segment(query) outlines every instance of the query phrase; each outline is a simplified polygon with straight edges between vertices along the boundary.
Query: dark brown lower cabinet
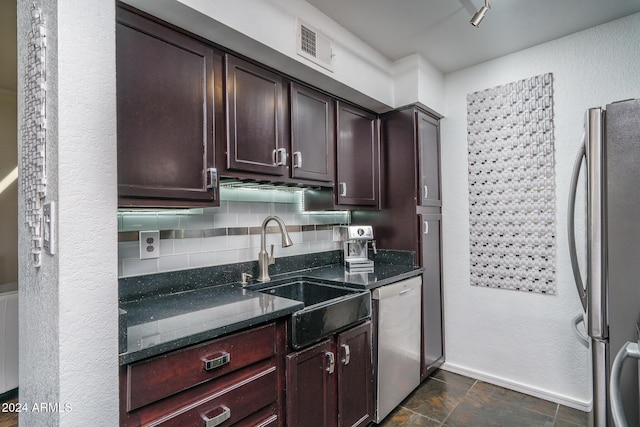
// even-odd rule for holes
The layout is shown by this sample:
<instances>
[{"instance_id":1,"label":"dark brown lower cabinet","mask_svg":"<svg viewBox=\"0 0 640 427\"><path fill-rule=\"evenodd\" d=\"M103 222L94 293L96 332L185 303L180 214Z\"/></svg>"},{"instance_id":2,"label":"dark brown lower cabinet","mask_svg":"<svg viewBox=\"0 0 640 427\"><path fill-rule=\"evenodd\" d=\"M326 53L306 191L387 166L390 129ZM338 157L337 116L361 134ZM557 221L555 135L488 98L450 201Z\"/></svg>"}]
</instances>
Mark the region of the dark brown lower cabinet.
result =
<instances>
[{"instance_id":1,"label":"dark brown lower cabinet","mask_svg":"<svg viewBox=\"0 0 640 427\"><path fill-rule=\"evenodd\" d=\"M229 426L283 426L284 350L287 341L284 321L278 321L221 338L122 366L120 372L120 426L156 426L195 427L220 425Z\"/></svg>"},{"instance_id":2,"label":"dark brown lower cabinet","mask_svg":"<svg viewBox=\"0 0 640 427\"><path fill-rule=\"evenodd\" d=\"M367 426L371 420L373 413L371 345L372 334L371 322L366 322L311 347L288 355L287 360L287 426L319 427L338 426Z\"/></svg>"},{"instance_id":3,"label":"dark brown lower cabinet","mask_svg":"<svg viewBox=\"0 0 640 427\"><path fill-rule=\"evenodd\" d=\"M439 212L439 208L432 208L431 213L427 209L418 215L421 230L419 239L420 247L421 264L424 268L422 293L422 353L421 378L425 379L435 371L444 361L443 313L442 308L442 261L441 238L441 226L442 216Z\"/></svg>"}]
</instances>

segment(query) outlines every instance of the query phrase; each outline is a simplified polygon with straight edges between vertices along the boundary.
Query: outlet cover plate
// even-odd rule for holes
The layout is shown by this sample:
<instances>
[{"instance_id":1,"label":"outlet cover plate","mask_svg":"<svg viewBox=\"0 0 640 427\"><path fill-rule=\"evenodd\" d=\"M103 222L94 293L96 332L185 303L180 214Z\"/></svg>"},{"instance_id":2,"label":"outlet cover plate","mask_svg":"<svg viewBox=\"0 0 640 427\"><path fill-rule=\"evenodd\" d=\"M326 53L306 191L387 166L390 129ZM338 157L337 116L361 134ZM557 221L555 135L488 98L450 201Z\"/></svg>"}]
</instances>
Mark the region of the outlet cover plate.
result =
<instances>
[{"instance_id":1,"label":"outlet cover plate","mask_svg":"<svg viewBox=\"0 0 640 427\"><path fill-rule=\"evenodd\" d=\"M159 231L155 230L156 231L140 231L139 236L140 259L148 259L159 258L160 244L160 235Z\"/></svg>"}]
</instances>

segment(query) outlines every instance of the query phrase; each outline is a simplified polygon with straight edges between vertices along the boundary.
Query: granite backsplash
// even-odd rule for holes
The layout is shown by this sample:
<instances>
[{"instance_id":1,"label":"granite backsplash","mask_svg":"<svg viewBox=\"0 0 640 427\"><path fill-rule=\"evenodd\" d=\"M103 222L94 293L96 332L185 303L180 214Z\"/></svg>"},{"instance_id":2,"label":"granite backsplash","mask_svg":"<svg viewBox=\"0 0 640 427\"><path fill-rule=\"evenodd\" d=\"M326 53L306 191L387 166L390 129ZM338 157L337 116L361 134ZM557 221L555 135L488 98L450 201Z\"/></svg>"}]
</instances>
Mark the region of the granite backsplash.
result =
<instances>
[{"instance_id":1,"label":"granite backsplash","mask_svg":"<svg viewBox=\"0 0 640 427\"><path fill-rule=\"evenodd\" d=\"M133 301L149 296L175 293L240 281L241 273L250 273L254 278L258 277L258 264L256 260L215 266L129 277L119 278L119 297L121 302ZM343 250L328 251L277 258L275 264L269 267L272 278L276 280L278 275L313 269L329 265L341 264L343 260ZM414 253L406 251L378 250L377 254L370 253L370 258L377 264L414 266Z\"/></svg>"}]
</instances>

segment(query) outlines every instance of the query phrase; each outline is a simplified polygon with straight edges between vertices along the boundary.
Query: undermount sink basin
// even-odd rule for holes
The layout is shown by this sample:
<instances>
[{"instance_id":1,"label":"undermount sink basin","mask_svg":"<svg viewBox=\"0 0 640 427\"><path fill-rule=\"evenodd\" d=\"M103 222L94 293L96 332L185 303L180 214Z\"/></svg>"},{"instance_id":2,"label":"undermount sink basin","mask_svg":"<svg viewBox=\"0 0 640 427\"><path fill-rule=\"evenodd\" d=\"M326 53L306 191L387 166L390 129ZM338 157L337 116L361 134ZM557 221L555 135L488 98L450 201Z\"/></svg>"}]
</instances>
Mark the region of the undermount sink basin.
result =
<instances>
[{"instance_id":1,"label":"undermount sink basin","mask_svg":"<svg viewBox=\"0 0 640 427\"><path fill-rule=\"evenodd\" d=\"M295 300L304 303L305 307L292 315L289 321L289 343L292 348L299 349L319 341L323 338L357 323L371 316L371 299L370 292L336 286L305 280L290 281L258 290L263 293Z\"/></svg>"}]
</instances>

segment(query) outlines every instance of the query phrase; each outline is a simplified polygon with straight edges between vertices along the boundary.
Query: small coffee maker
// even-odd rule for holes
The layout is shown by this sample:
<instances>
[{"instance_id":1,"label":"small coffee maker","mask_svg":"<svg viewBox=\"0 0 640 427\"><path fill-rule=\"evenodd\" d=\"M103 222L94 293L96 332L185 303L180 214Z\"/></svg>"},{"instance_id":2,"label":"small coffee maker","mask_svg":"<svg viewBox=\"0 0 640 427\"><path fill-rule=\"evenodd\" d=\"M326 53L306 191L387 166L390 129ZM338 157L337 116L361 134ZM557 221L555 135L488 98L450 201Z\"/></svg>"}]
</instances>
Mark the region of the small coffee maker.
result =
<instances>
[{"instance_id":1,"label":"small coffee maker","mask_svg":"<svg viewBox=\"0 0 640 427\"><path fill-rule=\"evenodd\" d=\"M362 225L357 226L333 226L333 241L343 241L344 259L345 266L348 272L374 272L374 261L368 258L368 246L370 241L374 252L377 253L376 245L373 234L372 226Z\"/></svg>"}]
</instances>

